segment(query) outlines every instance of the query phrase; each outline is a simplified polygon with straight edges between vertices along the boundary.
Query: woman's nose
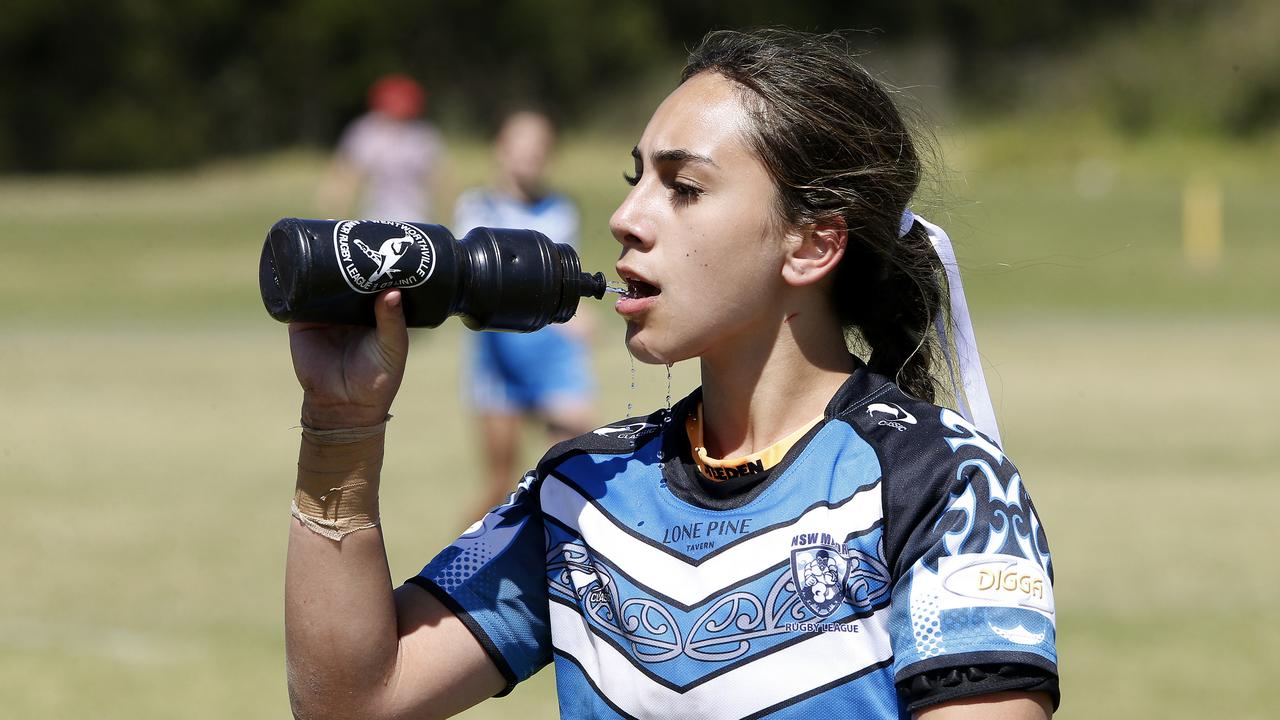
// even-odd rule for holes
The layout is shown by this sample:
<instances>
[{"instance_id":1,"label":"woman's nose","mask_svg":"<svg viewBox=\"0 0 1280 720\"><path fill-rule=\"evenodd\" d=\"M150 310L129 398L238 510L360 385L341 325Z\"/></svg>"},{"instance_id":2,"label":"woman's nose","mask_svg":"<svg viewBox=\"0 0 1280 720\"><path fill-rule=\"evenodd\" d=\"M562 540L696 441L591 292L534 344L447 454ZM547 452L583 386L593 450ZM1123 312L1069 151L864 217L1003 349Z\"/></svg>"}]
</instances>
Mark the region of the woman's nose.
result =
<instances>
[{"instance_id":1,"label":"woman's nose","mask_svg":"<svg viewBox=\"0 0 1280 720\"><path fill-rule=\"evenodd\" d=\"M648 233L642 221L643 214L640 210L636 189L634 187L611 216L609 224L611 232L615 239L625 247L631 245L643 246L648 244Z\"/></svg>"}]
</instances>

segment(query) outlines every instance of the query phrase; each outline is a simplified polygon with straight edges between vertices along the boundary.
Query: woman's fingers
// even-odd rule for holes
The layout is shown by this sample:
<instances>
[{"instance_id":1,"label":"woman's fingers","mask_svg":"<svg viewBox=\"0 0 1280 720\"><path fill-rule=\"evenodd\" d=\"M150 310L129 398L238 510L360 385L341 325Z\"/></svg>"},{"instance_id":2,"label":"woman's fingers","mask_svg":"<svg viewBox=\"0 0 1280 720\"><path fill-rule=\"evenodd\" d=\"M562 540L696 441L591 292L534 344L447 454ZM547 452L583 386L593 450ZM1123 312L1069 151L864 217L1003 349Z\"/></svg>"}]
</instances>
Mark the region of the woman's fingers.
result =
<instances>
[{"instance_id":1,"label":"woman's fingers","mask_svg":"<svg viewBox=\"0 0 1280 720\"><path fill-rule=\"evenodd\" d=\"M388 371L398 373L402 372L408 349L408 337L401 293L397 290L387 290L380 294L375 302L376 338L379 350Z\"/></svg>"},{"instance_id":2,"label":"woman's fingers","mask_svg":"<svg viewBox=\"0 0 1280 720\"><path fill-rule=\"evenodd\" d=\"M399 291L391 290L378 295L374 304L376 327L314 323L290 323L289 330L295 372L304 391L303 418L307 425L320 428L369 426L381 421L393 401L403 376L408 349L408 334Z\"/></svg>"}]
</instances>

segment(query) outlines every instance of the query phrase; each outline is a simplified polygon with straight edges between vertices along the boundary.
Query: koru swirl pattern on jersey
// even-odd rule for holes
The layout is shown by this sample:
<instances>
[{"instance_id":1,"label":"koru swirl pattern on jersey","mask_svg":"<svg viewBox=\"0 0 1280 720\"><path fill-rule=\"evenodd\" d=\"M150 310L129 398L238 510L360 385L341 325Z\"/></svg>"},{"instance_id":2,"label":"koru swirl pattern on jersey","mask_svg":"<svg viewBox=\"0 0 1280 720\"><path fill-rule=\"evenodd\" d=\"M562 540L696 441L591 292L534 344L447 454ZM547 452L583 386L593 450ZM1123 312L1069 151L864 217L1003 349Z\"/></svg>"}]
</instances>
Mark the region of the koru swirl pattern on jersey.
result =
<instances>
[{"instance_id":1,"label":"koru swirl pattern on jersey","mask_svg":"<svg viewBox=\"0 0 1280 720\"><path fill-rule=\"evenodd\" d=\"M752 640L792 632L796 624L820 620L802 602L794 580L786 564L777 569L778 575L763 598L746 591L734 591L717 599L684 630L679 620L664 603L645 597L619 598L616 588L620 587L609 568L594 558L580 541L556 543L547 554L547 565L550 590L576 599L588 618L601 628L624 638L630 645L636 659L646 663L660 663L683 655L692 659L713 662L732 660L750 652ZM891 588L891 579L881 539L875 556L852 547L843 551L851 568L843 586L844 603L852 609L855 617L887 601Z\"/></svg>"}]
</instances>

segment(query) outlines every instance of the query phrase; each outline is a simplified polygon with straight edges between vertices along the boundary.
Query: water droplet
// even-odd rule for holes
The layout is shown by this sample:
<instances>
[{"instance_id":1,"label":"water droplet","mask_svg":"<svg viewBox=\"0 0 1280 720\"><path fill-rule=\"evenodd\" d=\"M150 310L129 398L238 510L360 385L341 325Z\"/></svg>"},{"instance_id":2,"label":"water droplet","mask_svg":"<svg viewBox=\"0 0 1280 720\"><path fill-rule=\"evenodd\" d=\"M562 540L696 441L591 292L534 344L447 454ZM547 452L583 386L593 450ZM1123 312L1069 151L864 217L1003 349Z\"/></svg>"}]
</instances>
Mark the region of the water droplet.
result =
<instances>
[{"instance_id":1,"label":"water droplet","mask_svg":"<svg viewBox=\"0 0 1280 720\"><path fill-rule=\"evenodd\" d=\"M666 407L668 414L668 422L672 404L672 393L671 389L672 385L672 366L669 362L666 366L667 379L666 398Z\"/></svg>"},{"instance_id":2,"label":"water droplet","mask_svg":"<svg viewBox=\"0 0 1280 720\"><path fill-rule=\"evenodd\" d=\"M630 393L628 394L626 416L629 418L633 416L633 399L636 386L636 375L635 358L628 353L630 368Z\"/></svg>"}]
</instances>

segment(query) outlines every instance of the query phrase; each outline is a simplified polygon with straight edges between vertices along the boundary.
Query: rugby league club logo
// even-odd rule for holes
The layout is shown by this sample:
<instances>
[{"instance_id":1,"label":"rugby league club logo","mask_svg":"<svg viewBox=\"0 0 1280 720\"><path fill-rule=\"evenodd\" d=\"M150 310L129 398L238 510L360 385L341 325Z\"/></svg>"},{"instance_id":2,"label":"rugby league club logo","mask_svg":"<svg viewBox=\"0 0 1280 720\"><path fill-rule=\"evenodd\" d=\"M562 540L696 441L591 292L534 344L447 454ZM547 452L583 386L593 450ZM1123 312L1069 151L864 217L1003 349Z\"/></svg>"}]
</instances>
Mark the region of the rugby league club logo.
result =
<instances>
[{"instance_id":1,"label":"rugby league club logo","mask_svg":"<svg viewBox=\"0 0 1280 720\"><path fill-rule=\"evenodd\" d=\"M421 230L408 224L389 221L353 220L335 225L334 236L335 255L343 278L352 289L361 293L375 293L388 288L406 288L420 285L430 277L434 268L434 248L428 236Z\"/></svg>"},{"instance_id":2,"label":"rugby league club logo","mask_svg":"<svg viewBox=\"0 0 1280 720\"><path fill-rule=\"evenodd\" d=\"M819 618L827 618L844 602L844 589L849 571L849 561L828 533L805 533L793 537L790 567L797 592L805 606Z\"/></svg>"}]
</instances>

